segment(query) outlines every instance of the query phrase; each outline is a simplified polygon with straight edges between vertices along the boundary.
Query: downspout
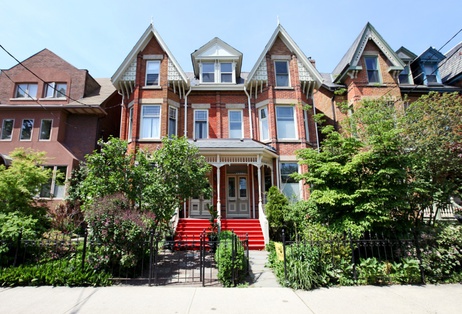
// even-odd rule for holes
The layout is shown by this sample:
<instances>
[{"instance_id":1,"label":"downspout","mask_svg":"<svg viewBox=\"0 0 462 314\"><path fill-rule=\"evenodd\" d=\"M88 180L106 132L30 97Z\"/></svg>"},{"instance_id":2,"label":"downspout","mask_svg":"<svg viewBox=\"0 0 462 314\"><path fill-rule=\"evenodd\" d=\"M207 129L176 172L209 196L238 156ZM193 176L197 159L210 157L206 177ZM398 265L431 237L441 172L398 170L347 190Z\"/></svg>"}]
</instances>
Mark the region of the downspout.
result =
<instances>
[{"instance_id":1,"label":"downspout","mask_svg":"<svg viewBox=\"0 0 462 314\"><path fill-rule=\"evenodd\" d=\"M318 129L318 125L316 121L314 121L315 123L316 140L318 154L320 152L319 147L319 138ZM313 111L314 117L316 114L316 107L314 102L314 98L312 94L311 97L311 98L313 106Z\"/></svg>"},{"instance_id":2,"label":"downspout","mask_svg":"<svg viewBox=\"0 0 462 314\"><path fill-rule=\"evenodd\" d=\"M184 113L185 111L184 120L184 137L188 138L187 137L187 112L188 100L188 96L192 90L192 87L190 86L188 91L185 96L185 107Z\"/></svg>"},{"instance_id":3,"label":"downspout","mask_svg":"<svg viewBox=\"0 0 462 314\"><path fill-rule=\"evenodd\" d=\"M126 110L124 102L124 94L122 93L118 90L117 89L118 94L122 96L122 99L121 106L124 110L126 113ZM120 126L124 125L123 124L123 114L121 114L120 121ZM119 134L119 138L122 138L122 127L120 127ZM128 139L127 140L128 142Z\"/></svg>"},{"instance_id":4,"label":"downspout","mask_svg":"<svg viewBox=\"0 0 462 314\"><path fill-rule=\"evenodd\" d=\"M248 110L249 118L250 134L250 138L253 139L253 127L251 111L251 103L250 96L247 91L246 88L245 84L244 86L244 91L247 96L248 102Z\"/></svg>"}]
</instances>

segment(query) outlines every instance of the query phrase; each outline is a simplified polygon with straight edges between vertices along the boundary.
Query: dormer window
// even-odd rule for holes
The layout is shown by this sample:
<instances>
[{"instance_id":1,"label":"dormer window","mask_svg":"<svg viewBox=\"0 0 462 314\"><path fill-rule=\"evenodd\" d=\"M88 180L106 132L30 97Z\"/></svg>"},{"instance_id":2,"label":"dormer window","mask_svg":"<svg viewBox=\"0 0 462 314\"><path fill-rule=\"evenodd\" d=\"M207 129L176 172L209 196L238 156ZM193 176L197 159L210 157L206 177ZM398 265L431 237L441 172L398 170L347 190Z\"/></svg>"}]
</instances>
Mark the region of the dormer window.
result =
<instances>
[{"instance_id":1,"label":"dormer window","mask_svg":"<svg viewBox=\"0 0 462 314\"><path fill-rule=\"evenodd\" d=\"M215 81L215 65L214 63L206 62L207 63L202 63L202 82L207 83L214 83Z\"/></svg>"},{"instance_id":2,"label":"dormer window","mask_svg":"<svg viewBox=\"0 0 462 314\"><path fill-rule=\"evenodd\" d=\"M67 85L66 83L61 83L51 82L46 84L45 91L45 97L48 98L61 98L66 97Z\"/></svg>"},{"instance_id":3,"label":"dormer window","mask_svg":"<svg viewBox=\"0 0 462 314\"><path fill-rule=\"evenodd\" d=\"M146 64L146 86L159 86L160 63L160 61L156 60L158 61L147 61Z\"/></svg>"},{"instance_id":4,"label":"dormer window","mask_svg":"<svg viewBox=\"0 0 462 314\"><path fill-rule=\"evenodd\" d=\"M36 83L21 83L23 84L18 84L16 85L15 98L30 98L35 99L37 96L38 84Z\"/></svg>"},{"instance_id":5,"label":"dormer window","mask_svg":"<svg viewBox=\"0 0 462 314\"><path fill-rule=\"evenodd\" d=\"M218 61L214 62L201 62L201 83L234 83L234 78L233 80L234 75L233 62L221 62Z\"/></svg>"},{"instance_id":6,"label":"dormer window","mask_svg":"<svg viewBox=\"0 0 462 314\"><path fill-rule=\"evenodd\" d=\"M288 87L290 86L289 75L289 70L288 61L275 61L274 66L275 66L276 86L279 87Z\"/></svg>"},{"instance_id":7,"label":"dormer window","mask_svg":"<svg viewBox=\"0 0 462 314\"><path fill-rule=\"evenodd\" d=\"M399 75L399 83L402 84L411 84L410 78L409 75L410 75L409 64L407 64L403 70Z\"/></svg>"},{"instance_id":8,"label":"dormer window","mask_svg":"<svg viewBox=\"0 0 462 314\"><path fill-rule=\"evenodd\" d=\"M380 83L380 78L378 66L378 60L377 56L366 56L365 59L368 81L370 83Z\"/></svg>"},{"instance_id":9,"label":"dormer window","mask_svg":"<svg viewBox=\"0 0 462 314\"><path fill-rule=\"evenodd\" d=\"M424 66L424 72L425 76L424 80L426 81L427 85L434 83L441 83L439 79L438 72L437 64L435 63L425 63Z\"/></svg>"}]
</instances>

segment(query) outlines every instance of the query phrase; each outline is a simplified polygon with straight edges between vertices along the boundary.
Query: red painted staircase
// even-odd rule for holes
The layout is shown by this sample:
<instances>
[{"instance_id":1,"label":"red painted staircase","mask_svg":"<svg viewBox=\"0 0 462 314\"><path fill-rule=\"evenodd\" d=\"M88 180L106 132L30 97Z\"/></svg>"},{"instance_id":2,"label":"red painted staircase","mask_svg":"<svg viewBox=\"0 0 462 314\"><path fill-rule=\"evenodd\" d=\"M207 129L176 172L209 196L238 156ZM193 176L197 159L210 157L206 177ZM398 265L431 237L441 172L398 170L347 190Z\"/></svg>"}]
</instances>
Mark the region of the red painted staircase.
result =
<instances>
[{"instance_id":1,"label":"red painted staircase","mask_svg":"<svg viewBox=\"0 0 462 314\"><path fill-rule=\"evenodd\" d=\"M231 230L243 240L246 238L246 234L248 234L249 244L249 250L263 250L265 246L263 234L260 225L259 220L255 219L221 219L221 230ZM210 222L206 219L196 219L188 218L186 219L179 219L178 225L176 231L174 240L177 247L181 248L182 246L195 247L199 247L200 236L203 231L207 232L210 225Z\"/></svg>"}]
</instances>

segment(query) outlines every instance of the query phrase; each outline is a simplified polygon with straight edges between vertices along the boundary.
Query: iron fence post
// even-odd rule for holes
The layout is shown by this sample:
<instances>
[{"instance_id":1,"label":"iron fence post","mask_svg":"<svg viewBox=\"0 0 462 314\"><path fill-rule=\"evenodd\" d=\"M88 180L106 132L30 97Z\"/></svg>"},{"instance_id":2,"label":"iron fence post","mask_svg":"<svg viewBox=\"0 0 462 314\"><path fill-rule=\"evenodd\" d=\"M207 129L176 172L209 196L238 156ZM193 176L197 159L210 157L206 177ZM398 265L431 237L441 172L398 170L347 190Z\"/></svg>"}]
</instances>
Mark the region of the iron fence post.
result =
<instances>
[{"instance_id":1,"label":"iron fence post","mask_svg":"<svg viewBox=\"0 0 462 314\"><path fill-rule=\"evenodd\" d=\"M286 230L282 229L282 235L283 253L284 271L284 279L286 283L287 281L287 271L286 258L286 254L285 231Z\"/></svg>"},{"instance_id":2,"label":"iron fence post","mask_svg":"<svg viewBox=\"0 0 462 314\"><path fill-rule=\"evenodd\" d=\"M348 233L350 244L351 251L352 257L353 276L353 278L356 283L357 279L356 267L355 260L354 247L352 238L351 233L349 230Z\"/></svg>"},{"instance_id":3,"label":"iron fence post","mask_svg":"<svg viewBox=\"0 0 462 314\"><path fill-rule=\"evenodd\" d=\"M84 239L82 255L82 260L81 265L82 271L84 268L85 261L86 255L87 244L88 232L86 228L84 234Z\"/></svg>"},{"instance_id":4,"label":"iron fence post","mask_svg":"<svg viewBox=\"0 0 462 314\"><path fill-rule=\"evenodd\" d=\"M22 230L20 230L18 237L16 249L13 265L13 267L15 267L17 262L18 255L20 248L22 237Z\"/></svg>"},{"instance_id":5,"label":"iron fence post","mask_svg":"<svg viewBox=\"0 0 462 314\"><path fill-rule=\"evenodd\" d=\"M148 280L149 286L151 286L152 272L152 264L153 246L153 231L151 231L150 236L150 250L149 267L149 273Z\"/></svg>"}]
</instances>

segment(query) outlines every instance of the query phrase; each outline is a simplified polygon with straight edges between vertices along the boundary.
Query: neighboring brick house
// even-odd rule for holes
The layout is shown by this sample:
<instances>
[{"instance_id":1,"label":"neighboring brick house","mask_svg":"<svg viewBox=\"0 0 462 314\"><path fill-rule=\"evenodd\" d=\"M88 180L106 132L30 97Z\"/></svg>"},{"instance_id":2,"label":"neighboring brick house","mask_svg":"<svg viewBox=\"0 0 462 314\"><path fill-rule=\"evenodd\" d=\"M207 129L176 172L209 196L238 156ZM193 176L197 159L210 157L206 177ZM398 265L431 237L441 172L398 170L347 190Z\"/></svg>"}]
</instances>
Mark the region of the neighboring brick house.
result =
<instances>
[{"instance_id":1,"label":"neighboring brick house","mask_svg":"<svg viewBox=\"0 0 462 314\"><path fill-rule=\"evenodd\" d=\"M322 86L315 95L316 109L326 115L327 122L339 128L339 123L348 113L348 108L353 111L362 99L374 99L383 98L399 106L405 105L404 101L411 102L423 95L432 91L443 92L461 92L461 66L459 66L460 55L453 52L455 48L460 50L460 45L453 49L447 55L458 56L444 66L446 57L434 48L430 47L419 56L402 47L395 52L370 23L367 23L345 55L331 74L322 74L324 80ZM446 73L442 78L440 71Z\"/></svg>"},{"instance_id":2,"label":"neighboring brick house","mask_svg":"<svg viewBox=\"0 0 462 314\"><path fill-rule=\"evenodd\" d=\"M49 50L44 49L14 67L0 72L0 156L3 163L9 164L8 154L18 146L46 152L47 160L44 166L53 170L53 177L49 184L42 187L38 197L50 206L58 204L66 196L66 181L55 176L61 172L66 179L70 178L72 171L86 155L94 151L98 138L106 138L110 135L119 137L120 121L120 106L121 98L113 86L109 79L94 79L87 71L76 68Z\"/></svg>"},{"instance_id":3,"label":"neighboring brick house","mask_svg":"<svg viewBox=\"0 0 462 314\"><path fill-rule=\"evenodd\" d=\"M131 149L156 148L163 137L171 135L185 136L195 145L213 167L210 180L214 192L212 200L191 199L179 213L182 218L199 218L209 216L206 205L211 204L220 209L220 218L259 218L263 210L265 192L273 185L279 186L285 194L296 199L308 197L306 187L289 177L290 173L301 171L296 158L296 150L304 148L316 148L317 138L313 117L312 96L315 90L321 86L322 78L311 61L303 53L282 26L278 25L251 71L246 73L241 70L243 53L218 38L214 38L191 54L194 73L185 73L155 28L150 25L112 77L113 84L123 96L121 137L128 140Z\"/></svg>"}]
</instances>

